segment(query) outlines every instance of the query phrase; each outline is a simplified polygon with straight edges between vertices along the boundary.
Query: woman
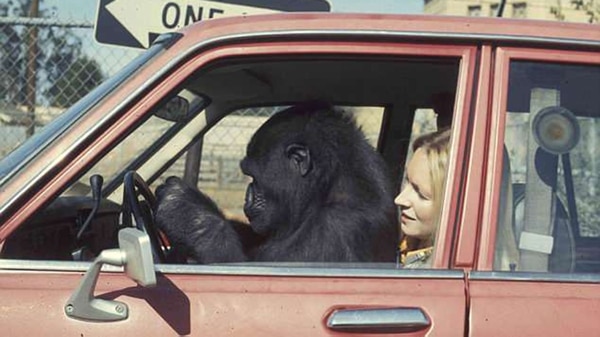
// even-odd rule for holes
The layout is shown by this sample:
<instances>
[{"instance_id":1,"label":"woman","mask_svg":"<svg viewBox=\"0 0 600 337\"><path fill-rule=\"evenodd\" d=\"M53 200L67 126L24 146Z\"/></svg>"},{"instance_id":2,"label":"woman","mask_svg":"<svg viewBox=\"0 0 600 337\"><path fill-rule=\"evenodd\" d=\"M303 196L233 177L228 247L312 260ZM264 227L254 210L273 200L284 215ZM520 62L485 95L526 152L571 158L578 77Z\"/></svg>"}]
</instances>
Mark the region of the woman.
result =
<instances>
[{"instance_id":1,"label":"woman","mask_svg":"<svg viewBox=\"0 0 600 337\"><path fill-rule=\"evenodd\" d=\"M400 220L403 239L400 245L401 263L406 268L413 268L428 267L430 263L442 200L443 196L449 148L450 130L446 129L423 135L416 139L413 144L413 155L408 164L406 171L407 181L404 188L395 199L395 203L399 206L401 215Z\"/></svg>"}]
</instances>

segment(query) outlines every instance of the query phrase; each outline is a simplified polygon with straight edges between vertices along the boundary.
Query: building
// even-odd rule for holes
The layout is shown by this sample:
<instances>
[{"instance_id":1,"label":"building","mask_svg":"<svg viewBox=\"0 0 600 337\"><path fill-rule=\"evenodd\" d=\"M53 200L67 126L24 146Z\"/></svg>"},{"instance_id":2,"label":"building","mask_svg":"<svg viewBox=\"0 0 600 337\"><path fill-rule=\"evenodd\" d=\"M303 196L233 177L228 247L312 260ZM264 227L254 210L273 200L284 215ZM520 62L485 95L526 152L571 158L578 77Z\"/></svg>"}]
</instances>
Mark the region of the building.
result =
<instances>
[{"instance_id":1,"label":"building","mask_svg":"<svg viewBox=\"0 0 600 337\"><path fill-rule=\"evenodd\" d=\"M575 22L587 22L598 23L600 12L600 0L584 0L580 1L566 0L507 0L503 12L503 17L525 19L556 20ZM431 14L447 15L470 16L479 16L492 17L497 15L501 0L424 0L424 13Z\"/></svg>"}]
</instances>

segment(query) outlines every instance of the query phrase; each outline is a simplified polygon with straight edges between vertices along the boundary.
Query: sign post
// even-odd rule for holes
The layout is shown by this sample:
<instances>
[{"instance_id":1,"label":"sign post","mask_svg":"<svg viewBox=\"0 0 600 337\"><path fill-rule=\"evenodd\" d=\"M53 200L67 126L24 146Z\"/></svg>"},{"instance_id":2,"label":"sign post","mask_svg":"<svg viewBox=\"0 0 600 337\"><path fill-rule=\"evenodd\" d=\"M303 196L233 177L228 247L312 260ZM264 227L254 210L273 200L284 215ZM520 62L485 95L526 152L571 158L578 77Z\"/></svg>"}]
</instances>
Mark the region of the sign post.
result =
<instances>
[{"instance_id":1,"label":"sign post","mask_svg":"<svg viewBox=\"0 0 600 337\"><path fill-rule=\"evenodd\" d=\"M138 48L148 48L157 36L163 33L174 31L195 22L219 17L271 13L286 11L330 11L330 4L325 0L222 0L218 1L200 0L99 0L98 5L94 35L97 42L106 44Z\"/></svg>"}]
</instances>

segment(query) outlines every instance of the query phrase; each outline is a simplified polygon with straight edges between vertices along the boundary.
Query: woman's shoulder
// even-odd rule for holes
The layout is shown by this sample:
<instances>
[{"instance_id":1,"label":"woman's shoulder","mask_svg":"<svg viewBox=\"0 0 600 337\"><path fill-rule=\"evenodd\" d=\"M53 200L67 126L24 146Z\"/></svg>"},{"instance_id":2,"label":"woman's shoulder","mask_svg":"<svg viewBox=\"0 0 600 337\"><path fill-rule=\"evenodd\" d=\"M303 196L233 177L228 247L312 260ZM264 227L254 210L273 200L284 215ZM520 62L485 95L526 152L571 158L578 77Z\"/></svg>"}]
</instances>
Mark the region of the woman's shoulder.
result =
<instances>
[{"instance_id":1,"label":"woman's shoulder","mask_svg":"<svg viewBox=\"0 0 600 337\"><path fill-rule=\"evenodd\" d=\"M433 252L433 247L429 247L421 249L410 251L403 252L401 255L401 262L404 268L414 269L415 268L425 268L429 267L431 263L430 258Z\"/></svg>"}]
</instances>

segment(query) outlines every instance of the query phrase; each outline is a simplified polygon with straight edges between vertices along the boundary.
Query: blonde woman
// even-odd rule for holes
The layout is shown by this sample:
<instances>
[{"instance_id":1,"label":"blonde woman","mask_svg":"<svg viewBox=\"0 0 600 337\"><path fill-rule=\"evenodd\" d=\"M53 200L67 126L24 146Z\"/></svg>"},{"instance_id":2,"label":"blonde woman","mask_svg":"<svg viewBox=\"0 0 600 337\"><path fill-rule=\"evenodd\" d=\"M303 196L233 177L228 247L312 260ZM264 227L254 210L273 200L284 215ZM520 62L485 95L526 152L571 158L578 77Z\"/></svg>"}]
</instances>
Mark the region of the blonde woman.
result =
<instances>
[{"instance_id":1,"label":"blonde woman","mask_svg":"<svg viewBox=\"0 0 600 337\"><path fill-rule=\"evenodd\" d=\"M404 268L417 268L428 267L431 263L430 258L432 254L444 190L449 148L450 130L446 129L419 136L413 143L413 154L407 166L405 186L395 199L395 203L400 209L400 222L403 238L400 245L401 261Z\"/></svg>"}]
</instances>

